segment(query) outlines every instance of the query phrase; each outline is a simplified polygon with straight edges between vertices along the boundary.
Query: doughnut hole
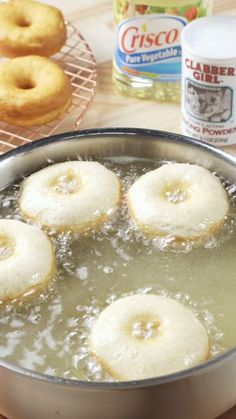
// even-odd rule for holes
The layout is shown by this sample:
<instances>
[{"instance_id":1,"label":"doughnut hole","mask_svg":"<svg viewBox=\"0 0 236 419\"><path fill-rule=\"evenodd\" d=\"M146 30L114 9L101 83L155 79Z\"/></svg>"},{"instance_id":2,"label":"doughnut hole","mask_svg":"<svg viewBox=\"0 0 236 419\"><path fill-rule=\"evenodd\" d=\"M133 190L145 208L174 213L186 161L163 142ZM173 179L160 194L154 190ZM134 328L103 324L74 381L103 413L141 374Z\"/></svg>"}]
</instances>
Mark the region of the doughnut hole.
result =
<instances>
[{"instance_id":1,"label":"doughnut hole","mask_svg":"<svg viewBox=\"0 0 236 419\"><path fill-rule=\"evenodd\" d=\"M135 319L131 324L131 336L139 340L145 340L154 338L158 335L160 324L160 322L155 319L147 317L146 319L142 318L143 319Z\"/></svg>"},{"instance_id":2,"label":"doughnut hole","mask_svg":"<svg viewBox=\"0 0 236 419\"><path fill-rule=\"evenodd\" d=\"M0 261L8 258L12 256L14 252L14 244L11 238L6 235L0 235Z\"/></svg>"},{"instance_id":3,"label":"doughnut hole","mask_svg":"<svg viewBox=\"0 0 236 419\"><path fill-rule=\"evenodd\" d=\"M11 16L11 20L14 25L20 28L28 28L32 25L32 21L31 17L33 16L30 17L26 10L23 12L19 10L16 7L14 15Z\"/></svg>"},{"instance_id":4,"label":"doughnut hole","mask_svg":"<svg viewBox=\"0 0 236 419\"><path fill-rule=\"evenodd\" d=\"M31 23L25 16L21 16L17 18L16 22L17 26L21 27L22 28L27 28L31 26L32 25L32 21Z\"/></svg>"},{"instance_id":5,"label":"doughnut hole","mask_svg":"<svg viewBox=\"0 0 236 419\"><path fill-rule=\"evenodd\" d=\"M36 85L34 81L29 79L25 80L19 80L17 83L18 90L19 89L24 90L28 90L32 89L37 86Z\"/></svg>"},{"instance_id":6,"label":"doughnut hole","mask_svg":"<svg viewBox=\"0 0 236 419\"><path fill-rule=\"evenodd\" d=\"M79 191L80 187L80 182L77 174L75 174L73 170L68 170L68 171L56 177L51 180L49 185L53 190L55 192L61 194L71 194L76 193Z\"/></svg>"},{"instance_id":7,"label":"doughnut hole","mask_svg":"<svg viewBox=\"0 0 236 419\"><path fill-rule=\"evenodd\" d=\"M30 90L36 87L36 84L34 80L28 77L21 77L16 79L16 86L18 89L25 90Z\"/></svg>"},{"instance_id":8,"label":"doughnut hole","mask_svg":"<svg viewBox=\"0 0 236 419\"><path fill-rule=\"evenodd\" d=\"M189 197L189 189L190 185L188 183L181 181L172 181L174 182L167 183L164 187L162 192L162 196L170 203L175 204L179 204L186 201Z\"/></svg>"}]
</instances>

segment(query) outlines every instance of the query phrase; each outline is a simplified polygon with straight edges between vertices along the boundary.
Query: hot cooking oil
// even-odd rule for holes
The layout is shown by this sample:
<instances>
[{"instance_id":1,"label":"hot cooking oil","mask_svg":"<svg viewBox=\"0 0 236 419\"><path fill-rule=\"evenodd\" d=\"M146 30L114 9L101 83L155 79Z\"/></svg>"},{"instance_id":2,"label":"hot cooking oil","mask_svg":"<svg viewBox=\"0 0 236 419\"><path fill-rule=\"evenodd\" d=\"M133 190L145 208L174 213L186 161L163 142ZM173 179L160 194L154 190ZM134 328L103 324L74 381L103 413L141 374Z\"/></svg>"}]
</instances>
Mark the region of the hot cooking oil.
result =
<instances>
[{"instance_id":1,"label":"hot cooking oil","mask_svg":"<svg viewBox=\"0 0 236 419\"><path fill-rule=\"evenodd\" d=\"M0 359L25 368L55 376L93 381L113 380L91 353L89 346L89 338L93 325L101 311L114 301L122 297L139 293L146 293L170 296L191 309L205 326L209 334L211 346L210 358L220 354L236 345L235 326L236 307L235 303L236 283L235 279L236 263L236 210L235 205L236 187L222 179L231 203L231 210L226 224L219 233L210 237L204 245L196 247L189 240L174 247L169 238L147 238L132 223L129 216L125 197L127 190L139 176L164 164L160 161L120 158L115 159L100 159L101 163L118 175L123 185L123 199L115 219L103 225L99 231L90 233L86 236L68 232L57 235L52 231L48 231L57 255L58 274L44 293L33 298L26 304L12 304L0 306ZM22 219L18 205L20 182L0 191L0 217Z\"/></svg>"}]
</instances>

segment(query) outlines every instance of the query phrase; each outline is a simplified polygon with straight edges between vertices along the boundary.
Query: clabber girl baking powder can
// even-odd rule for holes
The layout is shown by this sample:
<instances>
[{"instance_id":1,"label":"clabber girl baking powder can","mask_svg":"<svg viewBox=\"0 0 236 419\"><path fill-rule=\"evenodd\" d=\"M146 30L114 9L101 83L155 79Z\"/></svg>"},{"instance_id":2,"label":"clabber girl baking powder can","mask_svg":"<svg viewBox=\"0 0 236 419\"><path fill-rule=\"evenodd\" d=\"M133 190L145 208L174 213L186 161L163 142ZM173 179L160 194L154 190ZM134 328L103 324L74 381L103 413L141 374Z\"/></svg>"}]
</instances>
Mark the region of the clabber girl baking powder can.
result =
<instances>
[{"instance_id":1,"label":"clabber girl baking powder can","mask_svg":"<svg viewBox=\"0 0 236 419\"><path fill-rule=\"evenodd\" d=\"M232 16L211 16L213 17L202 18L195 21L186 26L182 33L182 128L184 134L207 142L219 146L224 146L231 145L236 143L236 17Z\"/></svg>"}]
</instances>

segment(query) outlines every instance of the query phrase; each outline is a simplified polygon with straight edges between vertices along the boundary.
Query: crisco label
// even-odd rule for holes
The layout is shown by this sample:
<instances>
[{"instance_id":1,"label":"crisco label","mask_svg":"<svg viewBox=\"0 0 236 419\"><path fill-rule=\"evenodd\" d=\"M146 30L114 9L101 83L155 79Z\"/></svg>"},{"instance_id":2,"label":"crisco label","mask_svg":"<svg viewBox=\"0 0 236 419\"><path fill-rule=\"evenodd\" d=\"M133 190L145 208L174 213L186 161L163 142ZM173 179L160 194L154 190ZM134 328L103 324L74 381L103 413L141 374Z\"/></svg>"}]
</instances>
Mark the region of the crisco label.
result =
<instances>
[{"instance_id":1,"label":"crisco label","mask_svg":"<svg viewBox=\"0 0 236 419\"><path fill-rule=\"evenodd\" d=\"M181 56L180 35L182 30L187 23L187 19L183 17L163 14L153 15L148 15L127 19L119 24L117 30L117 44L115 58L116 65L123 73L134 76L155 79L162 81L176 81L180 80L181 66Z\"/></svg>"},{"instance_id":2,"label":"crisco label","mask_svg":"<svg viewBox=\"0 0 236 419\"><path fill-rule=\"evenodd\" d=\"M114 15L117 26L117 31L116 48L114 60L114 65L116 76L116 80L119 79L118 73L125 77L129 79L131 83L134 77L151 80L155 83L160 81L165 82L171 81L176 82L180 82L181 63L180 33L187 23L199 18L207 15L211 12L212 4L212 0L114 0Z\"/></svg>"}]
</instances>

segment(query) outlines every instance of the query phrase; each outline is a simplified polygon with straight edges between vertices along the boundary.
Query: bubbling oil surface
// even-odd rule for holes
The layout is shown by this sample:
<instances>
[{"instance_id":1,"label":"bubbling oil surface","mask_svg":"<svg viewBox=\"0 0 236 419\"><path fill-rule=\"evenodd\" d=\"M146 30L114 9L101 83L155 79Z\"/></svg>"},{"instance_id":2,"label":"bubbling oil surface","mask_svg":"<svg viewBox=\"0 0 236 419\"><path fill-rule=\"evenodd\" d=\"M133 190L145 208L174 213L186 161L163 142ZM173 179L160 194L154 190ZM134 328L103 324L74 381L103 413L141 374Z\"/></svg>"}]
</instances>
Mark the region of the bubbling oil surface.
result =
<instances>
[{"instance_id":1,"label":"bubbling oil surface","mask_svg":"<svg viewBox=\"0 0 236 419\"><path fill-rule=\"evenodd\" d=\"M211 343L211 356L221 353L236 345L235 321L236 313L235 297L236 293L235 273L236 269L236 237L234 196L236 188L223 181L231 199L231 212L225 225L219 235L210 237L203 246L195 247L189 241L178 247L173 245L171 237L159 239L148 239L134 227L128 215L125 197L114 220L102 226L100 231L83 235L68 233L57 235L52 231L48 233L56 249L58 269L58 277L54 279L46 292L25 304L1 305L0 310L0 358L14 363L22 367L51 375L75 379L103 381L112 379L102 368L89 350L88 338L94 322L101 311L118 298L138 293L147 293L167 295L178 300L193 310L208 330ZM113 160L105 159L101 163L118 174L122 182L124 193L140 175L161 165L163 162L127 160ZM11 218L23 220L18 209L19 183L11 186L0 192L0 218Z\"/></svg>"}]
</instances>

